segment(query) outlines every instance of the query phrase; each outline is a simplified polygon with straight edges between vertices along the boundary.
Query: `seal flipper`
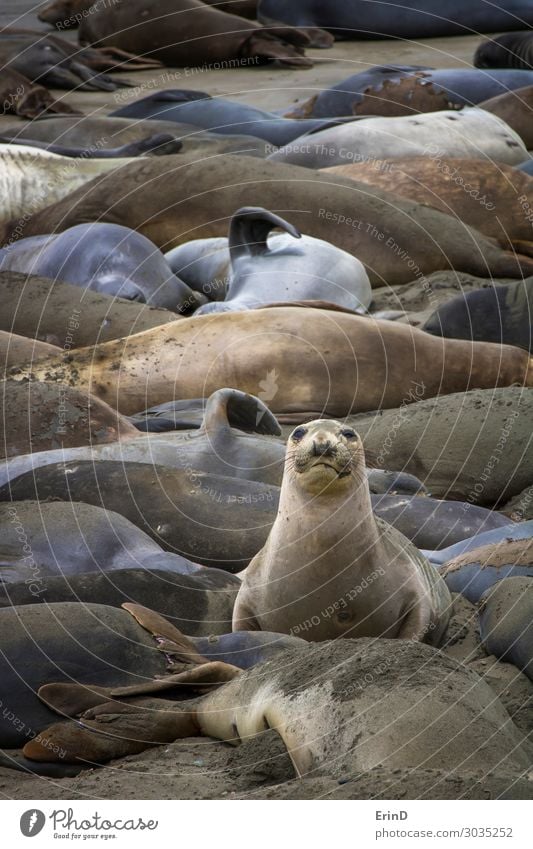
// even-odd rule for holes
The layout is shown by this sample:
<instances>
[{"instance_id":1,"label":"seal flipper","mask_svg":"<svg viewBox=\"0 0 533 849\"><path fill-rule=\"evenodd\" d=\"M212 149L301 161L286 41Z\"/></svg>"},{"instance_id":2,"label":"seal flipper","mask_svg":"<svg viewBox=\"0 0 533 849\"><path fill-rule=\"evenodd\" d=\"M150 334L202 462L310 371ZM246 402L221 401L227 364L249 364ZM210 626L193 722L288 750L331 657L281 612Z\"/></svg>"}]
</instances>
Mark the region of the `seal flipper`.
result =
<instances>
[{"instance_id":1,"label":"seal flipper","mask_svg":"<svg viewBox=\"0 0 533 849\"><path fill-rule=\"evenodd\" d=\"M71 683L50 683L40 687L37 693L40 700L53 711L65 717L75 717L87 710L110 700L111 696L111 688Z\"/></svg>"},{"instance_id":2,"label":"seal flipper","mask_svg":"<svg viewBox=\"0 0 533 849\"><path fill-rule=\"evenodd\" d=\"M85 765L83 764L45 763L39 763L28 759L22 754L21 750L6 750L0 752L0 767L6 768L35 775L54 778L74 777L86 769L93 768L92 764Z\"/></svg>"},{"instance_id":3,"label":"seal flipper","mask_svg":"<svg viewBox=\"0 0 533 849\"><path fill-rule=\"evenodd\" d=\"M235 389L225 388L218 390L211 395L207 401L201 428L204 433L214 433L221 428L226 429L233 427L244 432L279 436L282 432L278 421L265 404L257 397Z\"/></svg>"},{"instance_id":4,"label":"seal flipper","mask_svg":"<svg viewBox=\"0 0 533 849\"><path fill-rule=\"evenodd\" d=\"M235 212L231 219L228 238L228 244L232 265L241 257L246 257L262 255L268 252L267 238L272 229L278 228L298 239L301 238L301 233L296 227L277 215L261 207L242 207Z\"/></svg>"},{"instance_id":5,"label":"seal flipper","mask_svg":"<svg viewBox=\"0 0 533 849\"><path fill-rule=\"evenodd\" d=\"M40 734L40 739L30 741L23 747L23 754L30 760L41 762L58 762L68 764L84 762L88 767L131 754L137 754L156 745L172 742L176 739L192 736L199 736L200 731L196 718L196 711L177 711L153 711L134 714L103 714L93 721L89 720L82 723L65 722L53 725Z\"/></svg>"},{"instance_id":6,"label":"seal flipper","mask_svg":"<svg viewBox=\"0 0 533 849\"><path fill-rule=\"evenodd\" d=\"M111 690L111 694L113 698L162 692L177 687L187 686L202 690L217 687L232 680L242 673L242 669L222 661L210 661L162 678L143 683L120 687Z\"/></svg>"},{"instance_id":7,"label":"seal flipper","mask_svg":"<svg viewBox=\"0 0 533 849\"><path fill-rule=\"evenodd\" d=\"M177 657L186 663L202 665L208 663L208 659L198 653L192 641L163 617L159 614L139 604L127 602L122 604L122 608L132 615L141 626L156 638L166 638L172 645L165 645L165 651L172 652L173 656Z\"/></svg>"}]
</instances>

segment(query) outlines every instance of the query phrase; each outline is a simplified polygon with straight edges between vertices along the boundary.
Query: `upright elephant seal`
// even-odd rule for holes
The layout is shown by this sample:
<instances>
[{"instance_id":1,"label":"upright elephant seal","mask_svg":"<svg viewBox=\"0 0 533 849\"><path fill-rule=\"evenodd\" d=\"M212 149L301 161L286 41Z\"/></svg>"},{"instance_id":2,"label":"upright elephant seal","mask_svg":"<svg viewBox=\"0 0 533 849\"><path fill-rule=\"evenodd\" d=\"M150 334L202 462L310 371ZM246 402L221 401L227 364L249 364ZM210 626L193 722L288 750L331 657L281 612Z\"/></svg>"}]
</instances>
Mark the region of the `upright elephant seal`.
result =
<instances>
[{"instance_id":1,"label":"upright elephant seal","mask_svg":"<svg viewBox=\"0 0 533 849\"><path fill-rule=\"evenodd\" d=\"M438 646L446 629L450 615L451 597L443 580L428 562L402 534L373 515L365 468L365 457L360 437L350 428L331 420L316 420L294 430L289 438L278 514L265 544L244 572L233 615L233 630L265 630L298 635L312 641L345 637L385 637L426 641Z\"/></svg>"}]
</instances>

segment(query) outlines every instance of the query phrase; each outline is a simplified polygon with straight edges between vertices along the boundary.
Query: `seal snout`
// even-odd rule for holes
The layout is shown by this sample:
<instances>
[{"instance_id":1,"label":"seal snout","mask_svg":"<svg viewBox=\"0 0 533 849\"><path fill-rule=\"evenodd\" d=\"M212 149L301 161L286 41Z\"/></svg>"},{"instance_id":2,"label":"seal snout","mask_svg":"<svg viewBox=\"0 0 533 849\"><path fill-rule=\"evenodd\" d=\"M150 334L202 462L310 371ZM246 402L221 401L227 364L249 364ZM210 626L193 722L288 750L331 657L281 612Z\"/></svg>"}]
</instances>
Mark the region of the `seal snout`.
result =
<instances>
[{"instance_id":1,"label":"seal snout","mask_svg":"<svg viewBox=\"0 0 533 849\"><path fill-rule=\"evenodd\" d=\"M319 437L314 439L313 438L312 449L312 455L316 457L336 457L336 449L328 438Z\"/></svg>"}]
</instances>

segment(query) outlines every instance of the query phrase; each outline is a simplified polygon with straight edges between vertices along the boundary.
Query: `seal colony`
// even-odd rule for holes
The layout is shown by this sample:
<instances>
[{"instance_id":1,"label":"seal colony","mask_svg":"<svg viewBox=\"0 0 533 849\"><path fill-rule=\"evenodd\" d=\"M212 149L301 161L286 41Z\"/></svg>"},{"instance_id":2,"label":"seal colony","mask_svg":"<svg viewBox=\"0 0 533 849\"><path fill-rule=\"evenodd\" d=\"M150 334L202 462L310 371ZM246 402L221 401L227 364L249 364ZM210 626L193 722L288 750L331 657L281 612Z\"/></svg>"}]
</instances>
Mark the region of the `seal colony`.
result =
<instances>
[{"instance_id":1,"label":"seal colony","mask_svg":"<svg viewBox=\"0 0 533 849\"><path fill-rule=\"evenodd\" d=\"M0 351L3 412L0 445L0 775L5 796L24 798L531 798L533 662L533 471L531 445L533 248L531 4L447 3L445 20L434 3L279 3L275 0L133 0L116 4L55 0L38 9L47 31L6 26L0 34L0 54L6 67L0 90L0 155L3 193L0 217ZM449 67L431 67L438 52L416 39L441 36Z\"/></svg>"}]
</instances>

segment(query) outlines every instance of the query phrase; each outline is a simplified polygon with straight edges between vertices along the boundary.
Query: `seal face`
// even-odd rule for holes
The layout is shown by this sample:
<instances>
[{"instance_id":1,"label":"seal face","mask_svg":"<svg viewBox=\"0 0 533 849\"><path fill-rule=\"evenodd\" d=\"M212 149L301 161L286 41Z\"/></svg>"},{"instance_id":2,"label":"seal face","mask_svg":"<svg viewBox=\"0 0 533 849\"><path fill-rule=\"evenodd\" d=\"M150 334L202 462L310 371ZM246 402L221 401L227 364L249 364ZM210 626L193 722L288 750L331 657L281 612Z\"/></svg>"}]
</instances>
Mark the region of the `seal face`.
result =
<instances>
[{"instance_id":1,"label":"seal face","mask_svg":"<svg viewBox=\"0 0 533 849\"><path fill-rule=\"evenodd\" d=\"M294 429L288 441L278 515L266 542L245 571L234 611L233 630L267 630L299 636L312 641L344 637L376 636L409 638L438 644L447 626L451 597L442 579L412 544L398 531L373 515L366 472L364 451L360 437L351 427L329 420L317 420Z\"/></svg>"}]
</instances>

